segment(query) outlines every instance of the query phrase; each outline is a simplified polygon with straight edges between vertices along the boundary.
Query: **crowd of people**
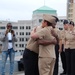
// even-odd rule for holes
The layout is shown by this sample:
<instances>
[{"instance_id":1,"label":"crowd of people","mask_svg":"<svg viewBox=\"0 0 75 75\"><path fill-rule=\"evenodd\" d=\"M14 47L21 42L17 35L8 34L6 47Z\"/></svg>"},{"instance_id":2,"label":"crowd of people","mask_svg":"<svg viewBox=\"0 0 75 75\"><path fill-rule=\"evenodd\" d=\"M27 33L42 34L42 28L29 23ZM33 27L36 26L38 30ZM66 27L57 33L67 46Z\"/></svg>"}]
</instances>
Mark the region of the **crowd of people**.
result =
<instances>
[{"instance_id":1,"label":"crowd of people","mask_svg":"<svg viewBox=\"0 0 75 75\"><path fill-rule=\"evenodd\" d=\"M58 75L59 68L58 70L59 55L59 53L61 58L63 71L60 75L75 75L75 56L74 58L75 54L75 33L74 22L72 21L64 20L63 24L64 26L63 30L58 30L60 29L56 28L56 25L59 20L56 16L51 15L47 14L43 14L43 20L41 24L41 25L38 26L33 28L32 32L31 30L30 39L28 41L27 46L25 48L23 55L24 74L27 75ZM12 30L12 24L10 23L7 24L7 29L5 33L5 35L2 39L1 37L0 39L3 43L2 50L2 71L1 75L5 75L5 66L8 55L9 56L10 62L10 70L9 75L13 75L14 65L14 59L15 55L14 42L17 42L17 39L15 35L14 30ZM9 38L9 34L10 36L12 38Z\"/></svg>"}]
</instances>

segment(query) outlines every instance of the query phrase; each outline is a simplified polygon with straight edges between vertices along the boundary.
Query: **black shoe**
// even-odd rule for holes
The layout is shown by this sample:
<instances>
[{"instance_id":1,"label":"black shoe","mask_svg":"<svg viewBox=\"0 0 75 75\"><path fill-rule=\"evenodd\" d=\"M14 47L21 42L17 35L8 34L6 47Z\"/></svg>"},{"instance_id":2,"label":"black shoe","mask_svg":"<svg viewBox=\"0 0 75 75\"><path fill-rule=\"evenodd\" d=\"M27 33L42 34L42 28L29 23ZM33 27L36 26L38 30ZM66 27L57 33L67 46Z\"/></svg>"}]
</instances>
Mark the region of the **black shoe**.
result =
<instances>
[{"instance_id":1,"label":"black shoe","mask_svg":"<svg viewBox=\"0 0 75 75\"><path fill-rule=\"evenodd\" d=\"M66 75L66 73L64 72L62 73L59 74L61 75Z\"/></svg>"}]
</instances>

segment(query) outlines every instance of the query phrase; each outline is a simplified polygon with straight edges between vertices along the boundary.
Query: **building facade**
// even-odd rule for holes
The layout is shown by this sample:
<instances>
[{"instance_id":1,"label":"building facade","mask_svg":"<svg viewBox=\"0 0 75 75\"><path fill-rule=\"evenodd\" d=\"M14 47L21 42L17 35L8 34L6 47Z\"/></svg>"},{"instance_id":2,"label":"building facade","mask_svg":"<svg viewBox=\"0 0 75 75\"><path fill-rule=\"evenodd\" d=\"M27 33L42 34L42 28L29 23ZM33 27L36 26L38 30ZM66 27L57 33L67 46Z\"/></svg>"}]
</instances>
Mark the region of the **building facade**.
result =
<instances>
[{"instance_id":1,"label":"building facade","mask_svg":"<svg viewBox=\"0 0 75 75\"><path fill-rule=\"evenodd\" d=\"M75 0L67 0L67 19L70 20L74 21L75 23Z\"/></svg>"}]
</instances>

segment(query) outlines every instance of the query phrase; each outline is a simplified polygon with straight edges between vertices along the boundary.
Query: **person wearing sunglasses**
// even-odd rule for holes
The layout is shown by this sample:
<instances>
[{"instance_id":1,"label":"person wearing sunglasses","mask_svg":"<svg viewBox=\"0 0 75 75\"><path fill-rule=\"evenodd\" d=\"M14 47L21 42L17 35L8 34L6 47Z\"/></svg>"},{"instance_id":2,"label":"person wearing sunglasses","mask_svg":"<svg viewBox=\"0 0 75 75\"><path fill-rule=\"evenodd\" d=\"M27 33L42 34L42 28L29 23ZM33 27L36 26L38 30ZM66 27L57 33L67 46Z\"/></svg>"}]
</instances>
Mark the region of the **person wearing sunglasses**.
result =
<instances>
[{"instance_id":1,"label":"person wearing sunglasses","mask_svg":"<svg viewBox=\"0 0 75 75\"><path fill-rule=\"evenodd\" d=\"M15 36L14 30L12 30L12 24L11 23L7 23L7 27L6 25L7 28L5 32L5 36L1 38L0 39L1 42L3 42L2 47L2 66L1 75L5 75L5 67L8 56L9 56L10 64L10 70L9 75L13 75L14 68L14 64L15 52L14 46L15 44L13 43L17 42L17 38Z\"/></svg>"}]
</instances>

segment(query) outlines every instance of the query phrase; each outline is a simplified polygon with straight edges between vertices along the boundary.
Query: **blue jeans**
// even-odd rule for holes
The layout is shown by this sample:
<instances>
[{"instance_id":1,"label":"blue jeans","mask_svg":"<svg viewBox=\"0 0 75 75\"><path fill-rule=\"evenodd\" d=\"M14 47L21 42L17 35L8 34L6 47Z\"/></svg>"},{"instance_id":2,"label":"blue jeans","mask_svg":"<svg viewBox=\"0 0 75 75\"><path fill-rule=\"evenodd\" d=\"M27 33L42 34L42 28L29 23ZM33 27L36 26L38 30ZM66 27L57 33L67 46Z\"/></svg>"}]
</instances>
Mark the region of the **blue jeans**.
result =
<instances>
[{"instance_id":1,"label":"blue jeans","mask_svg":"<svg viewBox=\"0 0 75 75\"><path fill-rule=\"evenodd\" d=\"M8 55L9 56L10 64L10 70L9 75L13 75L14 67L14 63L15 51L14 52L13 48L9 49L7 50L9 51L2 51L2 68L1 72L3 73L0 74L5 75L5 67L7 59Z\"/></svg>"}]
</instances>

